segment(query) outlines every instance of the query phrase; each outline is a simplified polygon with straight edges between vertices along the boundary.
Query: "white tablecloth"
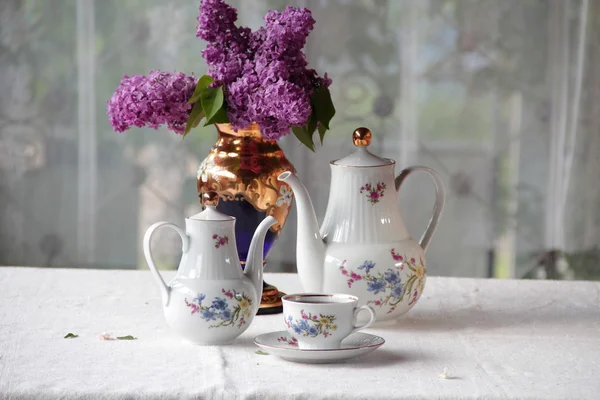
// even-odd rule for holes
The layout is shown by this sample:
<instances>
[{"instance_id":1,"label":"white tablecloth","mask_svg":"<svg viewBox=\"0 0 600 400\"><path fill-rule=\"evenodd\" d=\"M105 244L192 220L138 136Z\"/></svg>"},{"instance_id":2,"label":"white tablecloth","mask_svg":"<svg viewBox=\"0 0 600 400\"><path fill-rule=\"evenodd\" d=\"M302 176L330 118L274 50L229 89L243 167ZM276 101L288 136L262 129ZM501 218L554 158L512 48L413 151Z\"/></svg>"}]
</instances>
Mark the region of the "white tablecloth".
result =
<instances>
[{"instance_id":1,"label":"white tablecloth","mask_svg":"<svg viewBox=\"0 0 600 400\"><path fill-rule=\"evenodd\" d=\"M375 352L341 364L317 365L295 364L270 355L259 355L251 339L259 334L284 328L280 315L256 317L251 327L230 347L198 347L182 342L164 323L158 288L148 271L57 270L28 268L0 268L0 398L79 399L178 399L182 398L331 399L425 399L600 399L600 284L588 282L511 281L447 278L429 278L422 298L415 308L395 326L367 330L386 339L386 344ZM266 279L288 292L300 291L297 275L269 274ZM97 338L101 332L136 336L136 341L102 341ZM79 334L77 339L62 339L67 332ZM438 379L446 366L451 379Z\"/></svg>"}]
</instances>

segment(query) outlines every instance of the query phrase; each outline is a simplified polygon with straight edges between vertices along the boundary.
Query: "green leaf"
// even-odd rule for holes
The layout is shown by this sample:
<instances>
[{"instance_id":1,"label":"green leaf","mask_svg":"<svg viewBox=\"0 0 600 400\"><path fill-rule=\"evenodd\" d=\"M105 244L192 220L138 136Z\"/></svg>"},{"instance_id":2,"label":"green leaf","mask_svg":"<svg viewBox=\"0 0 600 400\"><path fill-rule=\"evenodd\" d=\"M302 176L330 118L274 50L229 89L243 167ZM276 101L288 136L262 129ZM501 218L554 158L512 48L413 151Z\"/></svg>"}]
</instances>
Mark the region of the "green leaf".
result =
<instances>
[{"instance_id":1,"label":"green leaf","mask_svg":"<svg viewBox=\"0 0 600 400\"><path fill-rule=\"evenodd\" d=\"M126 335L128 336L122 336L116 338L119 340L137 340L137 338L130 335Z\"/></svg>"},{"instance_id":2,"label":"green leaf","mask_svg":"<svg viewBox=\"0 0 600 400\"><path fill-rule=\"evenodd\" d=\"M207 122L213 119L213 118L222 107L223 107L224 101L223 87L219 87L217 88L207 88L203 90L200 99L203 109L206 115Z\"/></svg>"},{"instance_id":3,"label":"green leaf","mask_svg":"<svg viewBox=\"0 0 600 400\"><path fill-rule=\"evenodd\" d=\"M323 141L325 134L327 130L327 128L325 128L324 124L321 123L318 128L319 133L320 137L321 145L323 145Z\"/></svg>"},{"instance_id":4,"label":"green leaf","mask_svg":"<svg viewBox=\"0 0 600 400\"><path fill-rule=\"evenodd\" d=\"M66 339L73 338L78 338L76 337L80 336L72 333L69 333L63 337Z\"/></svg>"},{"instance_id":5,"label":"green leaf","mask_svg":"<svg viewBox=\"0 0 600 400\"><path fill-rule=\"evenodd\" d=\"M213 83L213 79L211 76L207 75L203 75L198 81L196 87L192 96L188 101L188 104L192 104L197 102L200 98L203 91L207 88Z\"/></svg>"},{"instance_id":6,"label":"green leaf","mask_svg":"<svg viewBox=\"0 0 600 400\"><path fill-rule=\"evenodd\" d=\"M259 355L268 355L270 354L261 350L257 350L255 353Z\"/></svg>"},{"instance_id":7,"label":"green leaf","mask_svg":"<svg viewBox=\"0 0 600 400\"><path fill-rule=\"evenodd\" d=\"M316 114L313 110L306 126L306 130L308 134L312 137L317 127L318 123L317 116L316 118Z\"/></svg>"},{"instance_id":8,"label":"green leaf","mask_svg":"<svg viewBox=\"0 0 600 400\"><path fill-rule=\"evenodd\" d=\"M312 134L311 133L310 135L305 126L304 127L295 126L291 128L294 134L300 141L302 143L307 146L310 150L314 152L315 150L315 146L312 138Z\"/></svg>"},{"instance_id":9,"label":"green leaf","mask_svg":"<svg viewBox=\"0 0 600 400\"><path fill-rule=\"evenodd\" d=\"M205 114L200 101L197 101L194 105L190 113L185 129L183 137L185 137L193 128L197 127L200 122L205 116Z\"/></svg>"},{"instance_id":10,"label":"green leaf","mask_svg":"<svg viewBox=\"0 0 600 400\"><path fill-rule=\"evenodd\" d=\"M336 111L332 101L330 92L328 88L324 87L319 87L313 94L311 100L311 104L313 108L313 112L316 114L316 119L324 126L325 130L330 129L329 124L334 115Z\"/></svg>"},{"instance_id":11,"label":"green leaf","mask_svg":"<svg viewBox=\"0 0 600 400\"><path fill-rule=\"evenodd\" d=\"M313 136L318 124L315 112L313 111L308 121L306 126L292 127L292 130L297 138L310 149L314 152L315 151L315 147L313 139Z\"/></svg>"},{"instance_id":12,"label":"green leaf","mask_svg":"<svg viewBox=\"0 0 600 400\"><path fill-rule=\"evenodd\" d=\"M229 119L225 108L224 104L214 115L211 119L207 119L204 126L205 126L216 123L229 123Z\"/></svg>"}]
</instances>

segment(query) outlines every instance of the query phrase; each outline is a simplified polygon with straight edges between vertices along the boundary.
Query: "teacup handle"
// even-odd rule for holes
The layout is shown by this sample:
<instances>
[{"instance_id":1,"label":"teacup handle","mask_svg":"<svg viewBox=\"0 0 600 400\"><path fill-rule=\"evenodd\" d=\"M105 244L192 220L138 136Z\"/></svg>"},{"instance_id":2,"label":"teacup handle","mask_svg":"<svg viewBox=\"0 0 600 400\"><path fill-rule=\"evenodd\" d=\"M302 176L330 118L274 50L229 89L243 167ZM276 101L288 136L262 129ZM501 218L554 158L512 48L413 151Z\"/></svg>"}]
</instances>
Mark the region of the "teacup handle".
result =
<instances>
[{"instance_id":1,"label":"teacup handle","mask_svg":"<svg viewBox=\"0 0 600 400\"><path fill-rule=\"evenodd\" d=\"M366 323L363 325L353 327L355 328L350 332L352 333L356 332L360 330L365 329L369 327L375 322L376 318L375 310L370 306L366 305L364 305L359 307L354 310L354 315L355 319L357 318L358 314L362 311L368 311L370 314L370 320Z\"/></svg>"},{"instance_id":2,"label":"teacup handle","mask_svg":"<svg viewBox=\"0 0 600 400\"><path fill-rule=\"evenodd\" d=\"M445 204L445 190L443 182L439 175L432 169L424 166L411 166L401 171L401 172L395 179L395 185L397 192L403 182L412 172L419 171L426 172L434 181L436 192L436 197L433 210L433 214L425 232L418 243L423 250L425 252L436 229Z\"/></svg>"},{"instance_id":3,"label":"teacup handle","mask_svg":"<svg viewBox=\"0 0 600 400\"><path fill-rule=\"evenodd\" d=\"M157 229L161 227L168 227L174 229L180 236L182 240L182 250L185 254L189 249L189 244L190 240L184 231L175 224L162 221L164 222L158 222L150 226L145 233L143 240L143 249L146 260L151 271L159 286L162 296L163 303L166 307L169 303L170 297L170 287L165 282L154 263L151 250L151 240L152 236Z\"/></svg>"}]
</instances>

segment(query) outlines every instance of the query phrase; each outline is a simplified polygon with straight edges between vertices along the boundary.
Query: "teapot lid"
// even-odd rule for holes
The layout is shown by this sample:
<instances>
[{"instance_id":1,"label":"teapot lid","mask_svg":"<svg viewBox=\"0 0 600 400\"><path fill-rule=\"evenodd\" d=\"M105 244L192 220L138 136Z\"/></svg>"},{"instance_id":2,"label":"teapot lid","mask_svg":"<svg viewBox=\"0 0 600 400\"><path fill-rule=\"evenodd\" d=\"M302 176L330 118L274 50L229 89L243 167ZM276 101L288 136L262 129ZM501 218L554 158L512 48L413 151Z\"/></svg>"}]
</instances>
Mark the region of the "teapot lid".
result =
<instances>
[{"instance_id":1,"label":"teapot lid","mask_svg":"<svg viewBox=\"0 0 600 400\"><path fill-rule=\"evenodd\" d=\"M369 152L367 148L370 144L372 138L372 134L369 129L362 127L355 129L352 137L354 145L359 148L355 152L343 158L332 162L333 165L360 167L370 167L388 165L395 163L391 160L386 158L381 158Z\"/></svg>"},{"instance_id":2,"label":"teapot lid","mask_svg":"<svg viewBox=\"0 0 600 400\"><path fill-rule=\"evenodd\" d=\"M215 192L206 192L202 194L202 202L205 207L205 210L188 218L192 220L207 221L230 221L235 220L235 218L222 213L216 210L219 200L219 195Z\"/></svg>"}]
</instances>

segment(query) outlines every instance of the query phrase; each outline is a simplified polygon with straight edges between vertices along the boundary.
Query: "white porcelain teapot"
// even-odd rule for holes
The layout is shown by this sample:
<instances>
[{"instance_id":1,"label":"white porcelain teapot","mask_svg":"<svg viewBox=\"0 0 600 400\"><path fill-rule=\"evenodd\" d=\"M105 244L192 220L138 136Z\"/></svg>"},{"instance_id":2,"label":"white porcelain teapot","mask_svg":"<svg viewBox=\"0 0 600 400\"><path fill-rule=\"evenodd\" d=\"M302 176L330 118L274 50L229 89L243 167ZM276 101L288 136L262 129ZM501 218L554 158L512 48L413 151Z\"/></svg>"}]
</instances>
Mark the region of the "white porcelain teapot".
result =
<instances>
[{"instance_id":1,"label":"white porcelain teapot","mask_svg":"<svg viewBox=\"0 0 600 400\"><path fill-rule=\"evenodd\" d=\"M297 268L303 289L308 292L347 293L359 297L359 303L372 306L376 311L378 322L393 319L411 309L418 300L423 291L426 278L426 267L424 253L437 226L444 204L444 186L438 174L430 168L418 166L408 167L395 178L394 171L395 161L377 157L367 150L371 140L371 132L365 128L358 128L353 135L354 145L358 147L355 153L330 163L332 173L329 200L323 223L319 229L314 209L306 189L295 175L290 172L284 172L277 178L291 185L298 209ZM422 238L417 242L407 233L399 209L397 192L405 178L414 171L424 171L433 178L436 189L436 197L433 215Z\"/></svg>"},{"instance_id":2,"label":"white porcelain teapot","mask_svg":"<svg viewBox=\"0 0 600 400\"><path fill-rule=\"evenodd\" d=\"M143 242L143 247L146 260L158 284L162 295L164 314L168 323L175 332L193 343L206 345L229 344L249 327L260 305L263 281L263 249L265 236L269 228L277 222L275 218L269 216L263 220L254 233L250 247L247 262L243 272L237 253L234 230L235 218L228 216L217 211L218 194L212 192L203 194L205 210L190 218L186 218L186 233L175 224L164 222L155 223L146 231ZM183 253L176 276L166 285L153 260L150 244L152 235L160 227L170 227L180 234L183 244L182 249Z\"/></svg>"}]
</instances>

